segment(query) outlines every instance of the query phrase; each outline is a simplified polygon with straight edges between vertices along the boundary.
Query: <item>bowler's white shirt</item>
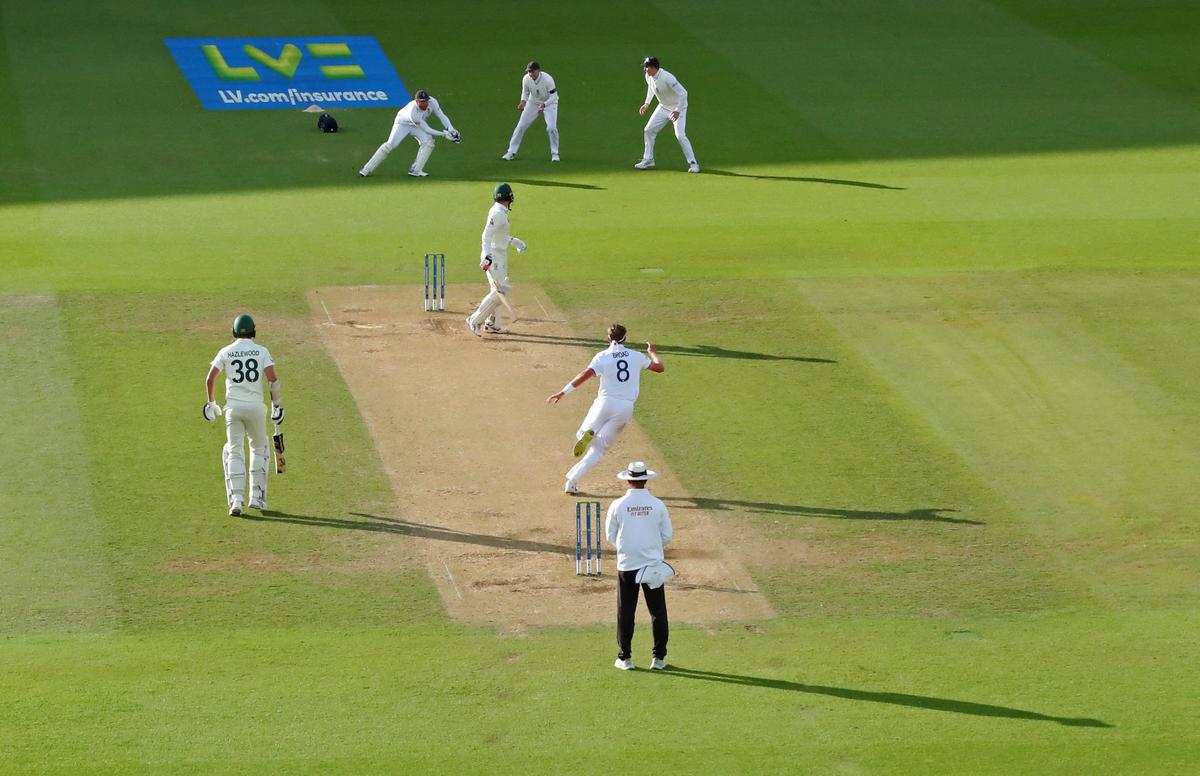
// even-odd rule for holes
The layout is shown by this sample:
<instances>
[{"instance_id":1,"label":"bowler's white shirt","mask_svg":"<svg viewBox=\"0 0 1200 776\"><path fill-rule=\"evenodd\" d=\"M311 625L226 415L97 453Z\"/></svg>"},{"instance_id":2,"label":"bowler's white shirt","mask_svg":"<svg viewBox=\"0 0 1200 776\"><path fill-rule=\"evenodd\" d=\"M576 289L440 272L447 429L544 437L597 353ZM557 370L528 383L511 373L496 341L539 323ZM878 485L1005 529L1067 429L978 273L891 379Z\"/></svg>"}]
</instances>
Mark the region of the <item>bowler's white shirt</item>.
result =
<instances>
[{"instance_id":1,"label":"bowler's white shirt","mask_svg":"<svg viewBox=\"0 0 1200 776\"><path fill-rule=\"evenodd\" d=\"M547 72L541 71L538 79L534 80L528 72L522 79L522 87L521 100L541 104L552 104L558 102L559 96L556 92L556 87L554 79Z\"/></svg>"},{"instance_id":2,"label":"bowler's white shirt","mask_svg":"<svg viewBox=\"0 0 1200 776\"><path fill-rule=\"evenodd\" d=\"M657 98L662 107L671 111L684 111L687 107L687 91L674 75L667 71L660 68L654 76L645 73L648 89L645 103L650 104L652 98Z\"/></svg>"},{"instance_id":3,"label":"bowler's white shirt","mask_svg":"<svg viewBox=\"0 0 1200 776\"><path fill-rule=\"evenodd\" d=\"M604 398L608 397L632 401L637 400L640 390L640 374L653 363L647 355L635 350L628 349L624 344L612 343L607 349L596 354L587 366L600 378L599 397Z\"/></svg>"},{"instance_id":4,"label":"bowler's white shirt","mask_svg":"<svg viewBox=\"0 0 1200 776\"><path fill-rule=\"evenodd\" d=\"M664 559L664 546L672 539L673 529L668 510L664 503L644 488L630 488L623 497L613 502L608 509L606 521L606 539L617 549L617 570L622 571L636 570Z\"/></svg>"},{"instance_id":5,"label":"bowler's white shirt","mask_svg":"<svg viewBox=\"0 0 1200 776\"><path fill-rule=\"evenodd\" d=\"M273 358L265 347L248 338L240 338L220 350L212 361L211 366L225 372L225 393L226 401L242 401L264 403L264 385L267 381L265 369L274 364Z\"/></svg>"},{"instance_id":6,"label":"bowler's white shirt","mask_svg":"<svg viewBox=\"0 0 1200 776\"><path fill-rule=\"evenodd\" d=\"M416 100L412 100L397 112L395 122L415 125L426 129L428 117L432 114L436 115L447 131L453 128L449 119L441 109L439 103L436 98L430 97L427 108L423 111L419 107Z\"/></svg>"}]
</instances>

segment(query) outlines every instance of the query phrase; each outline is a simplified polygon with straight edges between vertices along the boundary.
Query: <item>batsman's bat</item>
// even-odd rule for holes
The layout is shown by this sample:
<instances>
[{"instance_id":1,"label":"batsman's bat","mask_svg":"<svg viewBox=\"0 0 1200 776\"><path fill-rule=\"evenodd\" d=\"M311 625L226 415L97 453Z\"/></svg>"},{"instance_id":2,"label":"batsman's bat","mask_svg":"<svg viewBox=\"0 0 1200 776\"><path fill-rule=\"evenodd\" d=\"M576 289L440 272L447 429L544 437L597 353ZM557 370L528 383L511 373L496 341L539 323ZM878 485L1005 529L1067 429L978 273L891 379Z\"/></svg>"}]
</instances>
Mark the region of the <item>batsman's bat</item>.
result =
<instances>
[{"instance_id":1,"label":"batsman's bat","mask_svg":"<svg viewBox=\"0 0 1200 776\"><path fill-rule=\"evenodd\" d=\"M280 430L278 425L274 425L273 441L275 456L276 470L278 474L283 474L286 470L286 466L285 447L283 434Z\"/></svg>"}]
</instances>

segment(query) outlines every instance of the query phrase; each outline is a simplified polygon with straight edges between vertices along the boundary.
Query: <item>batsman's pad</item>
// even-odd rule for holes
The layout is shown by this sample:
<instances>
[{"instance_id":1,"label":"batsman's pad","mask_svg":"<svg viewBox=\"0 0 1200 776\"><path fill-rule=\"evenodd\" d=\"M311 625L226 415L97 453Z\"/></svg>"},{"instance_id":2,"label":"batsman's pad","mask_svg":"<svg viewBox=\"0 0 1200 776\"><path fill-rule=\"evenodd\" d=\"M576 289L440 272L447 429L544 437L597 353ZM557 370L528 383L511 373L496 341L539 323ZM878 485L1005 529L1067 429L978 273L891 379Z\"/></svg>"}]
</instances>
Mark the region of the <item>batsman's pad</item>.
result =
<instances>
[{"instance_id":1,"label":"batsman's pad","mask_svg":"<svg viewBox=\"0 0 1200 776\"><path fill-rule=\"evenodd\" d=\"M275 454L276 470L279 475L285 473L286 469L285 446L283 433L277 431L273 436L273 442Z\"/></svg>"},{"instance_id":2,"label":"batsman's pad","mask_svg":"<svg viewBox=\"0 0 1200 776\"><path fill-rule=\"evenodd\" d=\"M268 494L268 476L270 455L270 448L265 445L261 448L250 447L249 474L249 497L251 501L258 501L266 503Z\"/></svg>"},{"instance_id":3,"label":"batsman's pad","mask_svg":"<svg viewBox=\"0 0 1200 776\"><path fill-rule=\"evenodd\" d=\"M317 125L320 130L327 133L334 133L338 131L338 124L335 118L331 114L323 113L319 116Z\"/></svg>"}]
</instances>

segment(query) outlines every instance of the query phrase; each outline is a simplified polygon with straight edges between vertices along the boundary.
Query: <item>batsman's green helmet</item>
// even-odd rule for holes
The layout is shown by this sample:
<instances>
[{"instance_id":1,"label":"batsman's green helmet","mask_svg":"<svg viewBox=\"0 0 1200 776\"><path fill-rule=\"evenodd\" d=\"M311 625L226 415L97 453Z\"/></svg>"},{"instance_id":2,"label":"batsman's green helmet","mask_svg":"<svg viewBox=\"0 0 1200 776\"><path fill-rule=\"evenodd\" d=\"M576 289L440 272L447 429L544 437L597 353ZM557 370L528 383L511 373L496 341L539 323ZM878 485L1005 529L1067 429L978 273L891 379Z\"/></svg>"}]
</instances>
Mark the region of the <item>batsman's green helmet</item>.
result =
<instances>
[{"instance_id":1,"label":"batsman's green helmet","mask_svg":"<svg viewBox=\"0 0 1200 776\"><path fill-rule=\"evenodd\" d=\"M249 314L241 314L234 319L232 327L232 333L235 338L253 338L257 335L254 321Z\"/></svg>"},{"instance_id":2,"label":"batsman's green helmet","mask_svg":"<svg viewBox=\"0 0 1200 776\"><path fill-rule=\"evenodd\" d=\"M512 188L508 183L499 183L494 190L494 201L506 200L510 202L514 201L515 199Z\"/></svg>"}]
</instances>

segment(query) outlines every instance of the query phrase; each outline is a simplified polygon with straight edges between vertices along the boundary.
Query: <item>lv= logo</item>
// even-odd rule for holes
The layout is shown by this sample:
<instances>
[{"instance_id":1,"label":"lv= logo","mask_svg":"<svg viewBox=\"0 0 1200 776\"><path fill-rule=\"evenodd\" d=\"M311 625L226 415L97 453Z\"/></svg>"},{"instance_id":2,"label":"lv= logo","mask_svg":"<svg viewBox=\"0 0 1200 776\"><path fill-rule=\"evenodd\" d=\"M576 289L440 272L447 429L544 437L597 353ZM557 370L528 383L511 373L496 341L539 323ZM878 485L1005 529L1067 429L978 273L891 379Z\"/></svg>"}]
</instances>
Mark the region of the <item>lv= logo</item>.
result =
<instances>
[{"instance_id":1,"label":"lv= logo","mask_svg":"<svg viewBox=\"0 0 1200 776\"><path fill-rule=\"evenodd\" d=\"M289 43L284 45L277 58L248 43L242 47L243 53L249 58L285 78L292 80L304 56L299 46ZM256 82L262 80L262 76L254 66L230 66L217 45L209 44L201 46L201 50L218 77L223 81ZM353 56L350 47L344 43L306 43L305 47L310 55L316 58L343 58ZM324 64L319 67L322 75L331 80L366 78L363 68L355 64Z\"/></svg>"}]
</instances>

